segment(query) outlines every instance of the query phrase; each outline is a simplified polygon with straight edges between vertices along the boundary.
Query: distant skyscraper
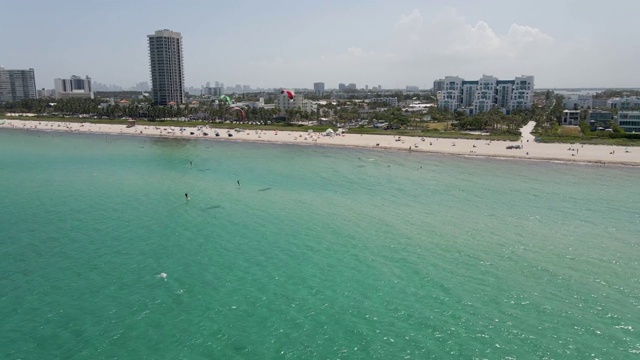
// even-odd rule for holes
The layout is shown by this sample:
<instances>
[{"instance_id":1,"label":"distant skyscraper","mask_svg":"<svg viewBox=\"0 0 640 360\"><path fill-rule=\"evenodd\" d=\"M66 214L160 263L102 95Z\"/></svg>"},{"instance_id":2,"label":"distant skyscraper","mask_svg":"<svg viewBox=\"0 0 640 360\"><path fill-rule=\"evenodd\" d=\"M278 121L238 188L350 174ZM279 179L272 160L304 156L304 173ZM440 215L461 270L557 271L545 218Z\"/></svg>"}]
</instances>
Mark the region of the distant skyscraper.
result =
<instances>
[{"instance_id":1,"label":"distant skyscraper","mask_svg":"<svg viewBox=\"0 0 640 360\"><path fill-rule=\"evenodd\" d=\"M314 83L314 91L316 96L323 96L324 94L325 86L324 82L318 82Z\"/></svg>"},{"instance_id":2,"label":"distant skyscraper","mask_svg":"<svg viewBox=\"0 0 640 360\"><path fill-rule=\"evenodd\" d=\"M88 76L84 79L78 76L73 75L68 79L62 79L60 78L54 79L55 91L55 97L59 99L64 98L93 98L94 96L92 87L91 78Z\"/></svg>"},{"instance_id":3,"label":"distant skyscraper","mask_svg":"<svg viewBox=\"0 0 640 360\"><path fill-rule=\"evenodd\" d=\"M7 70L0 66L0 103L19 101L25 99L35 99L37 95L36 90L34 69L22 70Z\"/></svg>"},{"instance_id":4,"label":"distant skyscraper","mask_svg":"<svg viewBox=\"0 0 640 360\"><path fill-rule=\"evenodd\" d=\"M165 29L156 31L154 35L148 35L148 41L150 64L152 87L152 97L155 104L162 105L167 105L171 103L181 104L185 102L184 85L184 70L182 44L182 37L180 33Z\"/></svg>"}]
</instances>

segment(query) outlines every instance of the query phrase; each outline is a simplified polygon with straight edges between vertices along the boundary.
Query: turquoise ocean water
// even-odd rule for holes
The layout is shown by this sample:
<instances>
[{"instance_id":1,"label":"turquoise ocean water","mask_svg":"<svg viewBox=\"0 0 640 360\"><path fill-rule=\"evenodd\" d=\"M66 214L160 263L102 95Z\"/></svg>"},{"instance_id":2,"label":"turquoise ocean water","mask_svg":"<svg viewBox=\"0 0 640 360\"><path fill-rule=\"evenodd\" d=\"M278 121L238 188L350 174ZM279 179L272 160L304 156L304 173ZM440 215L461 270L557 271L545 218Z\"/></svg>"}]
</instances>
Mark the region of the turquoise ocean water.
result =
<instances>
[{"instance_id":1,"label":"turquoise ocean water","mask_svg":"<svg viewBox=\"0 0 640 360\"><path fill-rule=\"evenodd\" d=\"M640 169L492 159L477 159L379 150L13 131L1 130L0 143L0 359L474 359L631 359L640 357Z\"/></svg>"}]
</instances>

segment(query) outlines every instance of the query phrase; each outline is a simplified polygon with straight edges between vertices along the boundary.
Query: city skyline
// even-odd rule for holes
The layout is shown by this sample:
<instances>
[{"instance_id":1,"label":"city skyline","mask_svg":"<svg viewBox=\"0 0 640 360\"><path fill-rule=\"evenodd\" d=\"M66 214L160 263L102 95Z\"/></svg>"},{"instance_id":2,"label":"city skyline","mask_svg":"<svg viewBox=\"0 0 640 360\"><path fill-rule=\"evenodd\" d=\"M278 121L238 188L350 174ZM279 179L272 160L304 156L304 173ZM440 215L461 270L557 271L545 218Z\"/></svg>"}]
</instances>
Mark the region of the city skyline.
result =
<instances>
[{"instance_id":1,"label":"city skyline","mask_svg":"<svg viewBox=\"0 0 640 360\"><path fill-rule=\"evenodd\" d=\"M527 1L515 3L505 0L478 2L459 0L451 2L406 0L387 2L328 1L320 3L305 3L283 0L278 7L258 1L247 1L226 5L189 1L178 4L161 1L151 7L146 1L87 2L71 0L60 3L27 2L6 2L2 8L9 13L25 13L37 25L31 29L21 25L25 17L9 16L0 26L4 33L20 28L20 32L6 38L0 64L9 69L35 69L37 88L50 87L54 79L64 74L89 74L98 82L128 87L141 82L150 82L145 36L158 29L168 28L183 34L184 46L185 86L198 88L208 82L218 81L228 84L249 84L257 88L312 88L315 82L324 82L327 89L336 88L339 83L381 85L385 88L404 88L408 85L430 88L433 81L447 75L470 78L482 73L500 78L517 75L536 75L537 88L619 87L624 88L639 87L640 70L637 66L639 45L631 41L640 31L634 26L635 14L640 13L640 3L611 0L606 6L616 9L615 16L602 16L601 1ZM68 22L56 21L62 16L75 19ZM235 11L241 4L242 12Z\"/></svg>"}]
</instances>

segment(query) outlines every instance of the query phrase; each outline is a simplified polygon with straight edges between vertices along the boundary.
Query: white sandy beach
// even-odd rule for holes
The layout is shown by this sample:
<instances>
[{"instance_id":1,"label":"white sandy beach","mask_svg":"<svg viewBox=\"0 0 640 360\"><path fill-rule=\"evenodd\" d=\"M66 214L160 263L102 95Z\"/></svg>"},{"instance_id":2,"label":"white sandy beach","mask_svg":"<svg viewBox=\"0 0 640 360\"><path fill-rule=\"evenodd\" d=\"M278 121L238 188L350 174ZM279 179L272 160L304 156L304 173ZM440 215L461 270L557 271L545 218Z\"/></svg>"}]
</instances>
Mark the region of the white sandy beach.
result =
<instances>
[{"instance_id":1,"label":"white sandy beach","mask_svg":"<svg viewBox=\"0 0 640 360\"><path fill-rule=\"evenodd\" d=\"M139 125L131 127L124 125L30 121L3 119L0 123L0 128L8 128L45 131L54 131L82 133L114 134L176 138L187 138L208 139L212 141L244 141L315 145L359 147L379 149L386 149L470 156L531 159L536 160L559 161L625 165L640 165L640 148L603 145L592 145L546 144L534 142L534 138L530 133L535 124L531 122L523 128L523 136L519 142L478 140L408 137L384 135L336 134L332 136L316 133L309 133L290 131L254 130L237 131L230 129L208 126L196 128L186 127L154 126ZM510 145L521 145L523 149L506 149Z\"/></svg>"}]
</instances>

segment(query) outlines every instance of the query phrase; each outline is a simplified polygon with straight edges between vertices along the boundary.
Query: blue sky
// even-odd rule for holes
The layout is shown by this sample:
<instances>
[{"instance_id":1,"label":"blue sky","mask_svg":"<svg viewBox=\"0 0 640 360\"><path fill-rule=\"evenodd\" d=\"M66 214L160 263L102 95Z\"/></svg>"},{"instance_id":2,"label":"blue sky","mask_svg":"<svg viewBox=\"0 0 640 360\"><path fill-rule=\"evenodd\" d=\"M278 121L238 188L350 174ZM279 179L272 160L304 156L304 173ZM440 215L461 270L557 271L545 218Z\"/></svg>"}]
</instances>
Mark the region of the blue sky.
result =
<instances>
[{"instance_id":1,"label":"blue sky","mask_svg":"<svg viewBox=\"0 0 640 360\"><path fill-rule=\"evenodd\" d=\"M164 27L183 34L186 85L199 87L207 82L221 81L227 85L248 84L254 87L312 87L313 82L322 81L331 89L340 82L389 88L410 85L431 87L433 80L449 74L476 80L485 73L507 79L522 75L535 75L537 87L640 87L640 28L636 24L640 10L640 1L611 0L606 2L591 0L574 1L482 0L311 1L299 0L178 1L150 0L61 0L56 2L28 0L0 0L3 15L0 24L0 64L8 68L35 68L38 87L52 88L54 78L88 74L96 81L128 87L140 81L149 81L146 35Z\"/></svg>"}]
</instances>

